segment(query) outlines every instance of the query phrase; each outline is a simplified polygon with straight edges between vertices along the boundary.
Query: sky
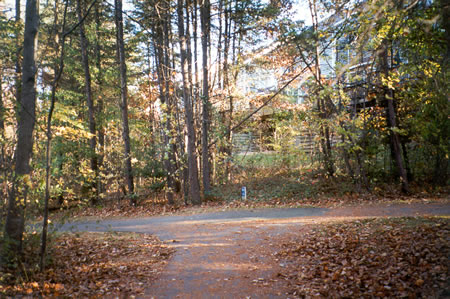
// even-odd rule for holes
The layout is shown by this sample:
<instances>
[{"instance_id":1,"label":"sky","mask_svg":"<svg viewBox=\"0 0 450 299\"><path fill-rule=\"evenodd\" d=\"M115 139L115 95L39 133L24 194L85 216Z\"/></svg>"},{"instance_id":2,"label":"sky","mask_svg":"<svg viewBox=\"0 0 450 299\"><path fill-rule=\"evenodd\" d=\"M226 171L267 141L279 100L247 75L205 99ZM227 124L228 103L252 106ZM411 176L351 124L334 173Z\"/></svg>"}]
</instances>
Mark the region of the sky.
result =
<instances>
[{"instance_id":1,"label":"sky","mask_svg":"<svg viewBox=\"0 0 450 299\"><path fill-rule=\"evenodd\" d=\"M293 5L295 9L296 13L296 20L304 20L306 25L311 25L311 18L308 6L307 0L295 0ZM0 0L0 10L6 10L8 14L12 17L14 15L15 7L15 0ZM130 1L126 1L124 6L125 10L131 10L132 8ZM25 0L22 0L21 3L22 8L21 10L23 14L25 7Z\"/></svg>"}]
</instances>

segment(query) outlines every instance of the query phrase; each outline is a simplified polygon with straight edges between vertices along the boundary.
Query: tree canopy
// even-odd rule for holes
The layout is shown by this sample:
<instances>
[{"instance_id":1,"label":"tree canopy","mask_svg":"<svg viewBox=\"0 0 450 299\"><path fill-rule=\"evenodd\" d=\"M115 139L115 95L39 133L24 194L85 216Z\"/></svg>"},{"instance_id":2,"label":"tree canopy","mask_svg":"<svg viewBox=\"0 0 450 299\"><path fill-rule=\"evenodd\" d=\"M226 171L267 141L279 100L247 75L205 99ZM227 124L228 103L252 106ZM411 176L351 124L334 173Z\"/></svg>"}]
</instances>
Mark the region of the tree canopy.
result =
<instances>
[{"instance_id":1,"label":"tree canopy","mask_svg":"<svg viewBox=\"0 0 450 299\"><path fill-rule=\"evenodd\" d=\"M156 0L134 1L71 0L25 1L16 0L16 7L0 4L0 171L2 222L4 229L2 262L12 265L20 252L27 210L43 216L49 210L84 205L105 205L113 199L126 200L138 206L141 199L153 196L174 205L177 201L197 205L215 196L214 187L239 178L237 161L244 152L272 152L281 157L284 166L294 168L307 165L329 177L350 179L358 192L369 192L381 183L392 183L406 193L414 192L414 184L447 185L449 169L449 114L448 95L450 44L448 3L441 0L426 1L372 0L310 0L303 2L288 0L255 1L245 0ZM308 12L308 20L299 20L299 8Z\"/></svg>"}]
</instances>

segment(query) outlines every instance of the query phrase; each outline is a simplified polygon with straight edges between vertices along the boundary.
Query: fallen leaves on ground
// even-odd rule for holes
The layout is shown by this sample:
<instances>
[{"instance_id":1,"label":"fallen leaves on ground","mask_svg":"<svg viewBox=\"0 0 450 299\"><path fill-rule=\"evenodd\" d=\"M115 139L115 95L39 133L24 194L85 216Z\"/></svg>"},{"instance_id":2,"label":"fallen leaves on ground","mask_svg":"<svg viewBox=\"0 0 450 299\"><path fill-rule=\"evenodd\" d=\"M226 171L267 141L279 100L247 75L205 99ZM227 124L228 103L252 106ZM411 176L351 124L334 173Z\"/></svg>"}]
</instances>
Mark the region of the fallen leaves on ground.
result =
<instances>
[{"instance_id":1,"label":"fallen leaves on ground","mask_svg":"<svg viewBox=\"0 0 450 299\"><path fill-rule=\"evenodd\" d=\"M278 274L291 284L291 294L297 297L368 298L436 298L449 295L450 289L449 283L450 227L448 219L440 218L403 217L390 219L375 219L336 224L321 225L305 234L299 234L296 238L282 245L282 250L276 255L280 263L287 266Z\"/></svg>"},{"instance_id":2,"label":"fallen leaves on ground","mask_svg":"<svg viewBox=\"0 0 450 299\"><path fill-rule=\"evenodd\" d=\"M119 217L142 217L158 215L190 214L225 210L242 209L292 207L300 207L309 206L329 208L347 206L365 205L385 203L424 203L449 202L449 188L441 188L436 191L431 192L429 187L421 185L412 185L413 195L407 196L400 193L400 188L395 184L380 184L373 187L371 193L362 189L358 192L356 186L344 177L328 178L318 172L303 170L281 170L279 171L262 171L254 175L239 176L226 184L216 185L200 206L185 205L181 194L176 195L174 206L168 204L163 192L153 192L139 195L138 206L131 206L128 200L117 200L120 196L116 194L110 194L96 206L89 205L81 201L72 203L70 208L66 206L61 210L55 209L51 216L52 220L66 218L94 217L100 219ZM247 200L241 200L241 189L245 185L247 189ZM41 220L38 216L37 220Z\"/></svg>"},{"instance_id":3,"label":"fallen leaves on ground","mask_svg":"<svg viewBox=\"0 0 450 299\"><path fill-rule=\"evenodd\" d=\"M54 245L49 254L52 260L51 264L47 268L44 273L37 273L30 277L25 277L25 281L11 285L5 284L0 285L0 294L14 297L23 295L51 297L102 297L106 295L123 296L127 297L143 294L146 287L160 274L173 250L167 247L154 236L144 234L128 233L83 233L79 234L63 234L54 241Z\"/></svg>"},{"instance_id":4,"label":"fallen leaves on ground","mask_svg":"<svg viewBox=\"0 0 450 299\"><path fill-rule=\"evenodd\" d=\"M67 211L52 214L52 221L63 220L66 218L77 219L87 217L93 217L97 219L132 217L142 217L172 215L184 215L231 210L248 209L273 208L312 207L324 207L328 208L348 206L373 205L396 203L409 203L407 204L422 203L428 204L435 203L449 203L448 199L435 197L425 196L381 197L377 197L370 194L361 195L353 194L349 194L341 197L323 197L298 199L286 198L269 198L260 200L251 197L246 200L237 199L229 201L223 200L209 200L204 202L199 206L185 205L179 202L174 205L170 205L166 203L156 203L149 199L140 202L138 206L130 206L128 202L104 202L104 206L100 207L90 206L85 206ZM35 220L41 221L41 217Z\"/></svg>"}]
</instances>

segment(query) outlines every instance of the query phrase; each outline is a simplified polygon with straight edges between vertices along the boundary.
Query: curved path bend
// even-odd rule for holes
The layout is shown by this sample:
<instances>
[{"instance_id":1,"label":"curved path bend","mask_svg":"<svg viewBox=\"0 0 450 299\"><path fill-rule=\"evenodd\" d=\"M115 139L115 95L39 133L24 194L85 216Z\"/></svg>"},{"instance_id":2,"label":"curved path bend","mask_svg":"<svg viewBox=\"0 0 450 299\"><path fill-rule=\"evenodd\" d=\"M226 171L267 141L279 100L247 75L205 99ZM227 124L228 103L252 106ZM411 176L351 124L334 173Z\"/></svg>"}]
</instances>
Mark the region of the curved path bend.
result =
<instances>
[{"instance_id":1,"label":"curved path bend","mask_svg":"<svg viewBox=\"0 0 450 299\"><path fill-rule=\"evenodd\" d=\"M272 209L259 209L221 212L184 216L168 216L115 220L79 222L66 223L59 229L66 231L119 231L149 233L157 236L176 250L165 270L160 278L146 288L145 298L286 298L287 287L283 280L277 275L284 265L278 262L275 255L282 241L291 234L297 234L307 228L307 224L333 220L372 217L432 215L450 215L450 205L443 203L438 204L411 204L377 205L331 209L307 208Z\"/></svg>"}]
</instances>

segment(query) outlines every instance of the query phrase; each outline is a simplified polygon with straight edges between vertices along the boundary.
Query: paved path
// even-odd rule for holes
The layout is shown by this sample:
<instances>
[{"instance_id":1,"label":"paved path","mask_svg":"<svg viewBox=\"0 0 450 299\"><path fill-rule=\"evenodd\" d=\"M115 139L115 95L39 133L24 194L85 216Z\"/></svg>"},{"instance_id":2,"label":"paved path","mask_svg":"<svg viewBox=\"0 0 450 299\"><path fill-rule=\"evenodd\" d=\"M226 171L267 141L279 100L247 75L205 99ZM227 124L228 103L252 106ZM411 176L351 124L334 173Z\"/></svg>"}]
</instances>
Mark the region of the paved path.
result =
<instances>
[{"instance_id":1,"label":"paved path","mask_svg":"<svg viewBox=\"0 0 450 299\"><path fill-rule=\"evenodd\" d=\"M66 223L59 229L65 231L121 231L136 232L156 234L163 241L175 238L176 231L167 231L167 226L171 227L191 225L248 222L260 220L270 220L291 218L319 216L328 211L327 209L311 208L290 208L288 209L263 209L241 210L217 212L184 216L183 215L175 216L166 216L112 220L77 222Z\"/></svg>"},{"instance_id":2,"label":"paved path","mask_svg":"<svg viewBox=\"0 0 450 299\"><path fill-rule=\"evenodd\" d=\"M273 255L285 234L302 231L302 224L320 221L331 218L339 218L391 216L438 215L450 215L450 204L415 204L411 205L370 206L334 209L298 208L292 209L259 209L240 211L229 211L186 216L171 216L116 220L94 221L79 223L67 223L60 230L85 231L124 231L148 233L154 234L177 250L161 277L146 289L146 298L286 298L286 286L282 280L277 278L277 274L284 265L278 264Z\"/></svg>"}]
</instances>

